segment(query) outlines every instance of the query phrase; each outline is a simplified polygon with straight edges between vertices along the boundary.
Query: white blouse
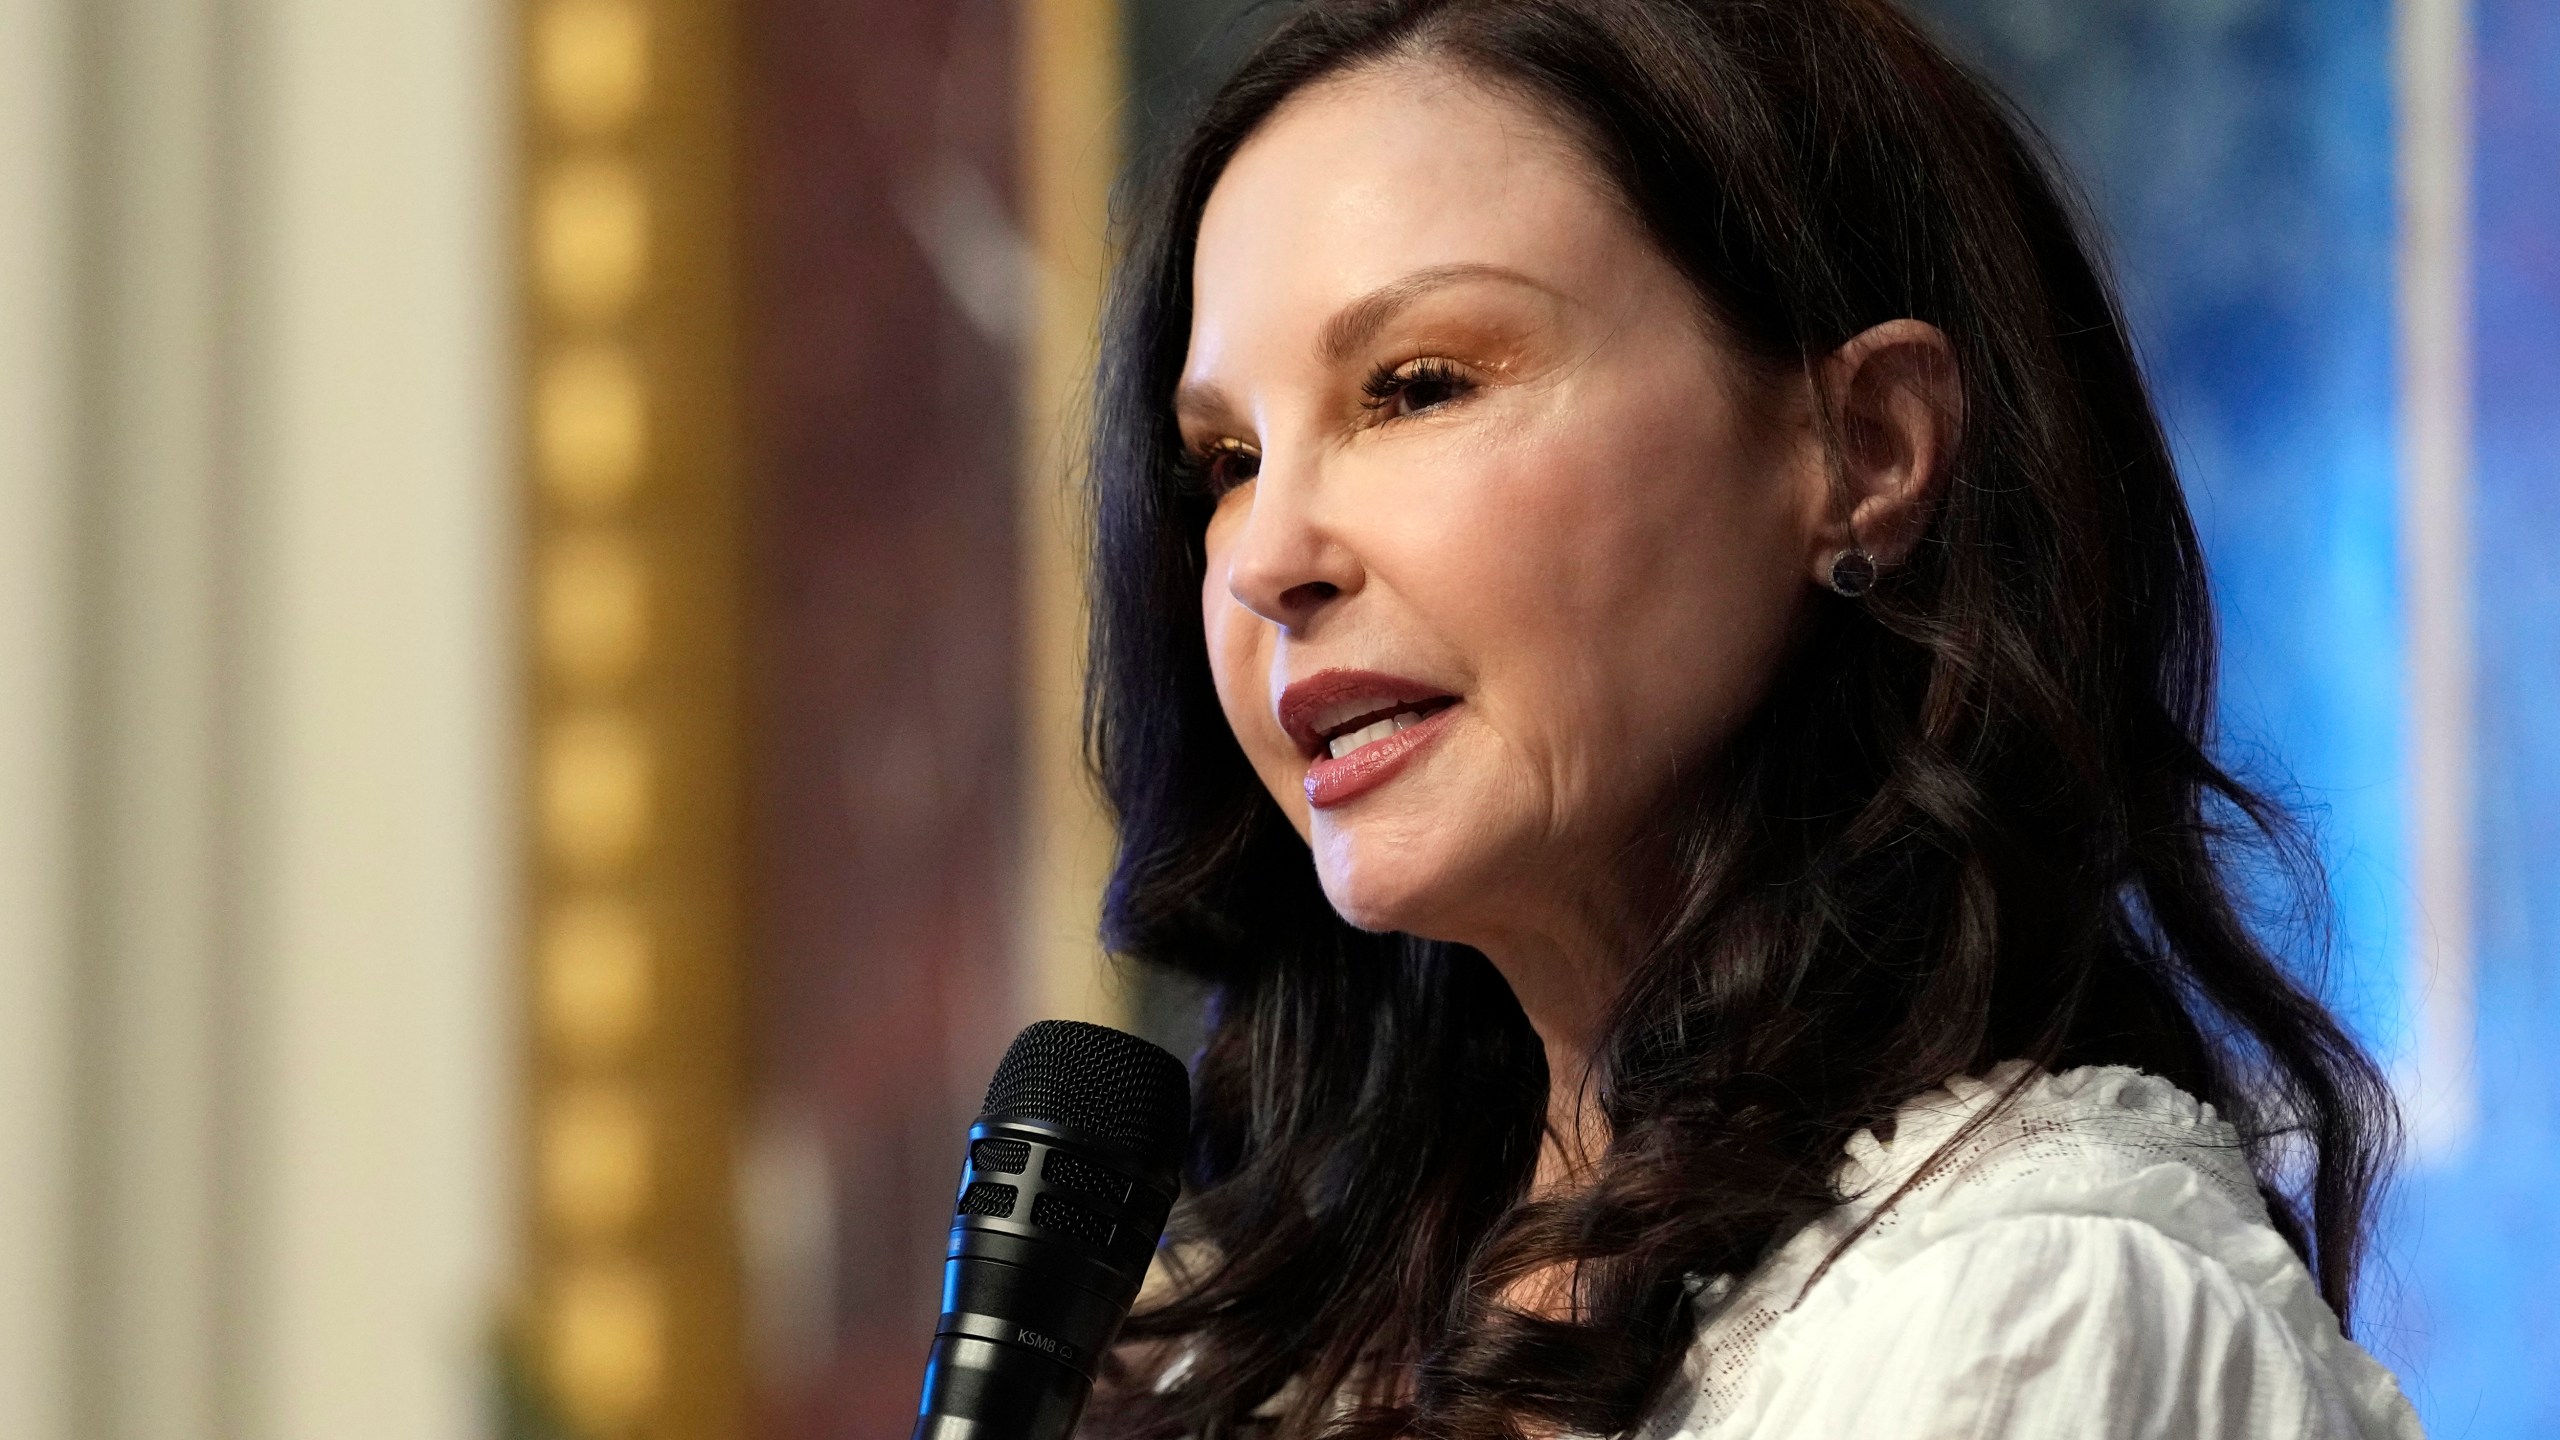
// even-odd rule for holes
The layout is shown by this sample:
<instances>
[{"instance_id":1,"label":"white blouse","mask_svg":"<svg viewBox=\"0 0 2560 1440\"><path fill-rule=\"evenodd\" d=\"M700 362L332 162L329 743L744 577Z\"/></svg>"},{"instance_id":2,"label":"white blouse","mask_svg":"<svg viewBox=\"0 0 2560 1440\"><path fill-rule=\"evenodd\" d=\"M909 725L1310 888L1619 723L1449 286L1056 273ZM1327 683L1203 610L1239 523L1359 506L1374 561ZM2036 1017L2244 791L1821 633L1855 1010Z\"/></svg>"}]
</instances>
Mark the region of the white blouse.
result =
<instances>
[{"instance_id":1,"label":"white blouse","mask_svg":"<svg viewBox=\"0 0 2560 1440\"><path fill-rule=\"evenodd\" d=\"M2419 1440L2422 1429L2391 1375L2344 1335L2305 1267L2271 1226L2235 1132L2207 1107L2162 1080L2119 1067L2031 1075L2016 1062L1917 1098L1900 1112L1888 1142L1864 1132L1850 1143L1840 1190L1853 1198L1797 1235L1751 1276L1699 1287L1703 1325L1669 1398L1632 1440L2312 1440ZM1942 1157L1939 1150L2023 1077L2016 1098Z\"/></svg>"}]
</instances>

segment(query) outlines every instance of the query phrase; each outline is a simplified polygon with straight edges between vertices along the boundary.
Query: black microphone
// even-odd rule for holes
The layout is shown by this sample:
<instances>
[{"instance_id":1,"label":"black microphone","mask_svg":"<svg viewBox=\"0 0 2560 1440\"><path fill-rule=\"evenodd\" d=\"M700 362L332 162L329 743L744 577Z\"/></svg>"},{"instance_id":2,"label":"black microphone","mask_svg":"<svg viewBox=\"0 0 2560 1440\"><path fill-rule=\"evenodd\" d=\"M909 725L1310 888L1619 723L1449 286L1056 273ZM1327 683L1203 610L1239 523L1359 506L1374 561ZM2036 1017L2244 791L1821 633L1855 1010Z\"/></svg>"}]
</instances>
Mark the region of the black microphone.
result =
<instances>
[{"instance_id":1,"label":"black microphone","mask_svg":"<svg viewBox=\"0 0 2560 1440\"><path fill-rule=\"evenodd\" d=\"M1179 1164L1189 1128L1189 1081L1181 1061L1145 1040L1107 1027L1054 1019L1030 1025L1015 1039L996 1070L980 1115L972 1127L946 1259L943 1302L912 1440L1066 1440L1082 1412L1103 1355L1133 1304L1178 1191Z\"/></svg>"}]
</instances>

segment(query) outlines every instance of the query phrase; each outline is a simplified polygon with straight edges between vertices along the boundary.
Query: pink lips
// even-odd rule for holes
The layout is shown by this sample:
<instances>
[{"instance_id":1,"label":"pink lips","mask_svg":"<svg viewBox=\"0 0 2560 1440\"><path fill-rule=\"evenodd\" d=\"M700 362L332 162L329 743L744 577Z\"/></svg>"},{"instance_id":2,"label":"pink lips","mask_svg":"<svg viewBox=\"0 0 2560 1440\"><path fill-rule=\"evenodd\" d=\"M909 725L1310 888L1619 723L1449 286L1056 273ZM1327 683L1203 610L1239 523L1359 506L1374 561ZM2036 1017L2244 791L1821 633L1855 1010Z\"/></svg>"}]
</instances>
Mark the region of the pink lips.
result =
<instances>
[{"instance_id":1,"label":"pink lips","mask_svg":"<svg viewBox=\"0 0 2560 1440\"><path fill-rule=\"evenodd\" d=\"M1277 706L1279 722L1311 762L1303 785L1310 805L1319 809L1337 807L1388 782L1444 732L1459 701L1444 690L1404 678L1370 671L1328 670L1294 683L1283 692ZM1336 759L1327 754L1328 735L1342 733L1348 726L1408 708L1425 711L1421 719Z\"/></svg>"}]
</instances>

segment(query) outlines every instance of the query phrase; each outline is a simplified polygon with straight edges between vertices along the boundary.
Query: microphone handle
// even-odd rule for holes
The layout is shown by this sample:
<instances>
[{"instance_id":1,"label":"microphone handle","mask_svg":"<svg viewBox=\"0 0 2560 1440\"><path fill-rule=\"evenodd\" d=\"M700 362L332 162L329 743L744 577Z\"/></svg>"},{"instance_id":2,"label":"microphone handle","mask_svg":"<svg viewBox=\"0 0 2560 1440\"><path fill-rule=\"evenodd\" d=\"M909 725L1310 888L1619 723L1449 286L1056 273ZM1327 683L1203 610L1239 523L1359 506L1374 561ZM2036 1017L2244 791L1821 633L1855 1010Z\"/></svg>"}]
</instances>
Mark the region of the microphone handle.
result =
<instances>
[{"instance_id":1,"label":"microphone handle","mask_svg":"<svg viewBox=\"0 0 2560 1440\"><path fill-rule=\"evenodd\" d=\"M960 1333L937 1335L928 1366L921 1411L910 1440L1068 1440L1090 1395L1091 1380L1072 1368L1014 1346Z\"/></svg>"},{"instance_id":2,"label":"microphone handle","mask_svg":"<svg viewBox=\"0 0 2560 1440\"><path fill-rule=\"evenodd\" d=\"M1099 1265L1062 1274L1054 1256L1040 1257L1013 1237L957 1230L946 1266L945 1296L912 1440L1066 1440L1085 1406L1101 1356L1128 1311L1134 1287L1122 1287ZM1100 1280L1117 1293L1098 1293L1076 1279Z\"/></svg>"}]
</instances>

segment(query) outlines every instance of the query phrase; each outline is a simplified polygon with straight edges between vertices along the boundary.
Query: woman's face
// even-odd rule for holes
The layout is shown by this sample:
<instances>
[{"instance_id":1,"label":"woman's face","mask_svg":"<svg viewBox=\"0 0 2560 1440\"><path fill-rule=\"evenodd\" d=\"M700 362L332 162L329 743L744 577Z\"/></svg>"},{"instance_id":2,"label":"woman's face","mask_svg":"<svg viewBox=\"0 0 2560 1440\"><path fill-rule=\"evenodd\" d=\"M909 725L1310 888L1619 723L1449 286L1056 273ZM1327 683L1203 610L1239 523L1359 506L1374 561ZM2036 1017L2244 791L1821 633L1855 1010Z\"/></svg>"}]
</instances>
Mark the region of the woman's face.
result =
<instances>
[{"instance_id":1,"label":"woman's face","mask_svg":"<svg viewBox=\"0 0 2560 1440\"><path fill-rule=\"evenodd\" d=\"M1205 627L1217 692L1244 752L1312 849L1327 897L1350 922L1480 946L1606 943L1622 924L1635 839L1680 776L1723 742L1763 692L1808 589L1827 493L1819 451L1789 387L1756 378L1706 322L1696 296L1561 129L1528 104L1447 68L1408 62L1328 81L1293 97L1241 148L1214 189L1199 228L1189 350L1176 402L1182 432L1218 499L1206 536Z\"/></svg>"}]
</instances>

